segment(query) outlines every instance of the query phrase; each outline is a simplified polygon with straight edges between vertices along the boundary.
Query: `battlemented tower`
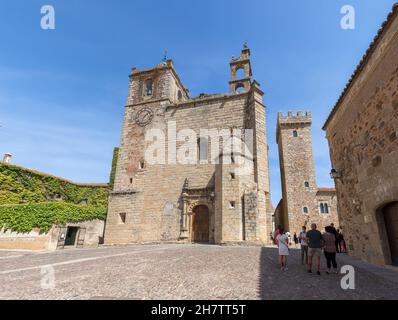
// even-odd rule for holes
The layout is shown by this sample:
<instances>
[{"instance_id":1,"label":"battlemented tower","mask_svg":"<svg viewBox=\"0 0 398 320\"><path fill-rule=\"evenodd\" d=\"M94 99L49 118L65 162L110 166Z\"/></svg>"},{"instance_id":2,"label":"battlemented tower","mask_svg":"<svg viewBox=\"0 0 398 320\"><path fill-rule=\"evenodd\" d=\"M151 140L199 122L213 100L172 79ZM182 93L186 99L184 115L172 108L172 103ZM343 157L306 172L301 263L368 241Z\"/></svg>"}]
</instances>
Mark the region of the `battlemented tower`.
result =
<instances>
[{"instance_id":1,"label":"battlemented tower","mask_svg":"<svg viewBox=\"0 0 398 320\"><path fill-rule=\"evenodd\" d=\"M335 188L318 188L316 181L311 134L311 128L312 120L310 112L298 112L294 114L288 111L287 117L278 112L277 129L276 135L279 153L282 193L282 198L275 212L275 225L281 224L284 228L292 233L301 231L302 226L309 228L311 223L316 223L320 230L331 223L334 223L338 228L337 206Z\"/></svg>"}]
</instances>

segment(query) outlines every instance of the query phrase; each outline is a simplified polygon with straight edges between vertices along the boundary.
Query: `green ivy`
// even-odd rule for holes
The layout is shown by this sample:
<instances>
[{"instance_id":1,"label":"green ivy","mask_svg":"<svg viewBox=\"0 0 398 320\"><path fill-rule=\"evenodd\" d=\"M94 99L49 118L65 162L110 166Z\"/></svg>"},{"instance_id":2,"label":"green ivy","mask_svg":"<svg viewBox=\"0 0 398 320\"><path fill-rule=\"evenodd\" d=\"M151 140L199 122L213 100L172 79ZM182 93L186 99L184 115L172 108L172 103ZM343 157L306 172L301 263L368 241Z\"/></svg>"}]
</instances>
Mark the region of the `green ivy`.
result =
<instances>
[{"instance_id":1,"label":"green ivy","mask_svg":"<svg viewBox=\"0 0 398 320\"><path fill-rule=\"evenodd\" d=\"M17 166L0 163L0 205L9 204L26 204L46 202L50 202L56 200L60 200L68 203L79 204L86 204L94 206L106 206L109 186L80 186L59 178L33 171Z\"/></svg>"},{"instance_id":2,"label":"green ivy","mask_svg":"<svg viewBox=\"0 0 398 320\"><path fill-rule=\"evenodd\" d=\"M0 228L9 229L18 232L29 232L35 228L39 228L41 233L45 233L49 231L53 224L62 224L68 222L78 222L96 219L105 220L106 218L106 206L77 205L63 202L49 202L43 203L21 205L0 205Z\"/></svg>"},{"instance_id":3,"label":"green ivy","mask_svg":"<svg viewBox=\"0 0 398 320\"><path fill-rule=\"evenodd\" d=\"M119 148L115 147L113 153L112 166L110 176L110 186L113 190L113 188L115 177L116 169L118 157L119 152Z\"/></svg>"}]
</instances>

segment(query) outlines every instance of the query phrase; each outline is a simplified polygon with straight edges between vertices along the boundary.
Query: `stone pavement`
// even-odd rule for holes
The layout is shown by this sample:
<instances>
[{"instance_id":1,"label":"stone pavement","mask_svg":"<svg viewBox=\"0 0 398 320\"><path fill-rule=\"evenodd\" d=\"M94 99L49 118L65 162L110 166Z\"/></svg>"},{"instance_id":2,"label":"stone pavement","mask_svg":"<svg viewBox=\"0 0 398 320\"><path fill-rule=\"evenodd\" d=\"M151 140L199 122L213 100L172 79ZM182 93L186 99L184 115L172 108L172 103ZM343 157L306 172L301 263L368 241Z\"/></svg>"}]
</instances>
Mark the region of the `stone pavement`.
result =
<instances>
[{"instance_id":1,"label":"stone pavement","mask_svg":"<svg viewBox=\"0 0 398 320\"><path fill-rule=\"evenodd\" d=\"M340 286L340 279L344 275L308 274L300 263L300 251L293 249L288 262L289 270L283 273L279 271L277 249L272 247L240 246L193 245L163 244L161 245L137 245L113 247L102 247L94 249L66 249L62 251L37 253L17 251L0 251L0 299L398 299L398 274L396 270L380 267L375 267L355 260L343 254L338 254L338 262L344 264L353 264L356 272L356 290L343 290ZM48 286L51 273L48 268L50 264L54 269L54 287ZM323 272L325 270L325 261L322 257Z\"/></svg>"}]
</instances>

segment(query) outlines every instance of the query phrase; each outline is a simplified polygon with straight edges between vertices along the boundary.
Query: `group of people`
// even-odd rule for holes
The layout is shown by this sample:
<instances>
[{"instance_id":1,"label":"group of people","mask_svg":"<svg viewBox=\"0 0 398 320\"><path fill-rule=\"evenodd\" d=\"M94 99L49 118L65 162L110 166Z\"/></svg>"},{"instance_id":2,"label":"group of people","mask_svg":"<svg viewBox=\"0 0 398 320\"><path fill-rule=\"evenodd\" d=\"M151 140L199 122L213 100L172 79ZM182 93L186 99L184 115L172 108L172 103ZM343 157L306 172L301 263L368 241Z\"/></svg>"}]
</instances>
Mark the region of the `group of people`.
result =
<instances>
[{"instance_id":1,"label":"group of people","mask_svg":"<svg viewBox=\"0 0 398 320\"><path fill-rule=\"evenodd\" d=\"M331 223L330 227L332 228L331 230L334 235L335 235L336 242L336 252L339 253L345 253L346 251L345 241L344 238L343 234L340 230L335 228L333 223ZM302 245L301 241L300 236L297 236L296 231L293 236L293 239L296 249L298 244ZM303 227L303 230L307 228ZM299 233L301 234L303 231ZM289 236L289 240L290 242L290 238ZM291 241L290 244L291 246Z\"/></svg>"},{"instance_id":2,"label":"group of people","mask_svg":"<svg viewBox=\"0 0 398 320\"><path fill-rule=\"evenodd\" d=\"M312 266L315 257L316 265L316 273L320 275L320 263L322 252L322 250L326 259L327 269L326 273L329 274L338 272L337 270L336 253L341 252L346 252L344 240L341 232L334 227L333 223L325 228L325 232L321 233L317 228L316 224L314 222L311 226L311 230L307 231L304 225L298 237L295 232L293 239L296 245L300 242L301 252L301 261L302 265L306 264L308 273L312 273ZM289 254L291 242L290 239L290 234L284 230L283 226L278 226L272 237L274 242L278 246L280 267L282 271L287 271L287 258Z\"/></svg>"}]
</instances>

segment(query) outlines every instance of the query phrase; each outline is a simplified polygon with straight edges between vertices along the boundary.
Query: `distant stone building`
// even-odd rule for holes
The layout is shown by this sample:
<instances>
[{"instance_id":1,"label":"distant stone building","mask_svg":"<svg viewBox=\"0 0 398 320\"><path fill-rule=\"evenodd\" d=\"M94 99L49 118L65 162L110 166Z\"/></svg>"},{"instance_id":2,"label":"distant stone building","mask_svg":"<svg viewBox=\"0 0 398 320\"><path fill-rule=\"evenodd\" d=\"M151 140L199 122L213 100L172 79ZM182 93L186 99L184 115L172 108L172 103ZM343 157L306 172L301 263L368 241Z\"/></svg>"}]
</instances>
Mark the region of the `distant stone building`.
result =
<instances>
[{"instance_id":1,"label":"distant stone building","mask_svg":"<svg viewBox=\"0 0 398 320\"><path fill-rule=\"evenodd\" d=\"M278 144L281 178L282 194L282 198L275 211L274 217L276 226L281 225L292 234L296 231L297 235L301 230L302 226L310 227L311 223L316 223L319 230L324 231L324 227L333 223L337 229L339 227L337 211L337 207L336 192L334 188L318 188L316 182L311 139L311 125L312 121L310 112L303 113L299 111L296 115L289 111L287 117L280 113L278 115L277 131L276 135Z\"/></svg>"},{"instance_id":2,"label":"distant stone building","mask_svg":"<svg viewBox=\"0 0 398 320\"><path fill-rule=\"evenodd\" d=\"M262 92L257 82L251 79L250 49L245 46L239 58L233 58L230 63L231 77L228 94L204 94L192 99L176 72L171 59L144 71L133 68L131 75L113 190L110 194L105 234L105 244L172 241L221 243L242 242L263 243L267 241L271 226L272 206L270 200L268 154L265 107L262 102ZM156 129L165 135L164 159L163 163L150 163L146 157L152 143L148 137ZM239 139L233 132L251 128L253 145L250 152L224 151L225 143ZM185 164L175 161L186 141L185 135L193 134L197 151L193 160ZM218 148L214 139L202 135L200 129L206 129L227 132ZM248 165L245 175L240 172L242 162Z\"/></svg>"},{"instance_id":3,"label":"distant stone building","mask_svg":"<svg viewBox=\"0 0 398 320\"><path fill-rule=\"evenodd\" d=\"M354 256L376 264L398 264L398 4L395 4L392 11L360 63L323 127L329 140L330 153L336 185L338 200L338 209L348 247L348 252Z\"/></svg>"}]
</instances>

